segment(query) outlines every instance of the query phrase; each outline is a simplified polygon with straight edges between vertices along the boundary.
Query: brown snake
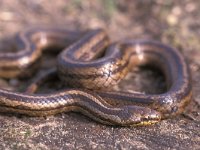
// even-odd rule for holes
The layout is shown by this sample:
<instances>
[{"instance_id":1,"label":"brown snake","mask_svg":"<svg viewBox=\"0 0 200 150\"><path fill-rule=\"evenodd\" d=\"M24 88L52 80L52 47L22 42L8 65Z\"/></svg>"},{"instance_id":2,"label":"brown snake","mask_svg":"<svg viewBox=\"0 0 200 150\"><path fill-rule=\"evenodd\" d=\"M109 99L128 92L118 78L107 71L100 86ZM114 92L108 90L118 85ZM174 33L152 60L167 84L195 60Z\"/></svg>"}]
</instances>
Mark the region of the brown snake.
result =
<instances>
[{"instance_id":1,"label":"brown snake","mask_svg":"<svg viewBox=\"0 0 200 150\"><path fill-rule=\"evenodd\" d=\"M191 83L189 70L184 58L179 51L161 43L147 40L136 40L122 41L111 44L105 31L101 29L92 30L87 33L78 40L79 35L64 29L28 29L18 35L18 40L17 44L20 50L15 52L0 53L0 76L4 78L10 78L18 76L22 76L27 73L35 69L36 63L42 55L42 50L47 47L57 47L66 48L57 56L57 72L62 81L66 82L72 86L76 85L80 88L73 88L49 94L31 94L14 92L0 89L0 112L18 113L33 116L44 116L64 112L73 111L80 112L99 122L110 125L119 125L124 126L152 124L158 122L162 118L174 116L181 113L192 97ZM168 90L162 94L146 94L122 92L108 92L99 90L111 86L119 82L128 72L132 68L141 65L151 65L155 66L162 71L166 79ZM71 39L76 39L76 41L68 47L66 47L66 42Z\"/></svg>"}]
</instances>

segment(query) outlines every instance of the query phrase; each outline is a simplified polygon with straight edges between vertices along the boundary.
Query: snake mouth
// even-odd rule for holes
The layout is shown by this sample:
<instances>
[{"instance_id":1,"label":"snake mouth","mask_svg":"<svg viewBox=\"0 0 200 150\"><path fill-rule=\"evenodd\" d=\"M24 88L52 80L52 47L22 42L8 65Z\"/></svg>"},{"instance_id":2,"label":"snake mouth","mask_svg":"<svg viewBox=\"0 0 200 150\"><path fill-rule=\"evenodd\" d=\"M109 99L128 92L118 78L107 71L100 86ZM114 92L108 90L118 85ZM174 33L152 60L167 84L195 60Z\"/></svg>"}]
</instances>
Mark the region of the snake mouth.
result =
<instances>
[{"instance_id":1,"label":"snake mouth","mask_svg":"<svg viewBox=\"0 0 200 150\"><path fill-rule=\"evenodd\" d=\"M141 121L140 122L135 125L137 126L142 126L151 125L157 123L161 120L161 114L159 112L152 110L150 111L152 112L147 115L145 115L141 117Z\"/></svg>"},{"instance_id":2,"label":"snake mouth","mask_svg":"<svg viewBox=\"0 0 200 150\"><path fill-rule=\"evenodd\" d=\"M141 126L146 126L155 124L159 122L160 122L161 118L162 117L157 117L153 119L148 119L150 118L146 119L146 118L141 120L141 121L136 122L132 123L130 123L122 126L136 127Z\"/></svg>"}]
</instances>

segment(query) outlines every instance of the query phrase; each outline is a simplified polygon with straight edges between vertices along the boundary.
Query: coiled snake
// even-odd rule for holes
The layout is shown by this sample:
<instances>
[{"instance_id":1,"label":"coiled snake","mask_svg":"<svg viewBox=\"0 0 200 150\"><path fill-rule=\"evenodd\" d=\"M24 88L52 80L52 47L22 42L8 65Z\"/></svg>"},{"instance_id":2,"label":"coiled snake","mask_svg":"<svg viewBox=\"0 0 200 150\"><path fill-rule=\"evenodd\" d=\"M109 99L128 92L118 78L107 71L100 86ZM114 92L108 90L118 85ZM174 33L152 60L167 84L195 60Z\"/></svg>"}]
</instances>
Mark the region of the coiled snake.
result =
<instances>
[{"instance_id":1,"label":"coiled snake","mask_svg":"<svg viewBox=\"0 0 200 150\"><path fill-rule=\"evenodd\" d=\"M186 105L190 101L192 96L189 70L185 60L179 51L167 45L162 44L158 42L147 40L137 40L121 41L111 44L107 34L103 29L96 29L88 32L83 36L61 52L57 58L57 72L62 81L66 82L72 86L79 85L73 88L49 94L30 94L14 92L0 89L0 112L18 113L33 116L45 116L63 112L74 111L80 112L99 122L110 125L116 125L127 126L152 124L158 122L162 118L174 116L181 113ZM43 48L53 46L64 47L69 39L76 34L63 29L56 29L32 28L19 33L17 43L20 50L15 52L0 53L0 76L4 78L10 78L20 76L24 76L25 72L34 70L35 63L41 57ZM146 64L156 66L163 72L166 78L168 89L164 94L146 94L122 92L111 92L101 91L100 89L111 86L119 82L127 73L133 67Z\"/></svg>"}]
</instances>

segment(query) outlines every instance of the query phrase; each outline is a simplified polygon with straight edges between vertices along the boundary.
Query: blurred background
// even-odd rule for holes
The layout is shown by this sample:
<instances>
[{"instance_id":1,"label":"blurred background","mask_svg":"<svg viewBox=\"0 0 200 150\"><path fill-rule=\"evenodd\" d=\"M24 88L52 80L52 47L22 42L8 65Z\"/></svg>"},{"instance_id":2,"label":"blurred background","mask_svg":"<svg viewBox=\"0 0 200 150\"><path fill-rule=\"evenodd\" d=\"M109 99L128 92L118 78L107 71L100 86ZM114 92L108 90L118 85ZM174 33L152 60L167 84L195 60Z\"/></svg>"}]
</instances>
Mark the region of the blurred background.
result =
<instances>
[{"instance_id":1,"label":"blurred background","mask_svg":"<svg viewBox=\"0 0 200 150\"><path fill-rule=\"evenodd\" d=\"M21 116L5 115L0 115L0 149L199 149L200 145L200 132L199 134L200 126L199 124L200 120L200 80L200 60L200 1L196 0L105 0L25 0L0 0L0 51L10 47L10 41L14 34L28 27L47 26L65 27L72 30L82 30L100 27L105 28L113 41L124 39L154 39L170 45L179 49L186 57L190 66L193 78L194 96L194 100L188 115L181 115L176 118L165 120L155 126L135 128L119 128L100 125L81 115L72 113L68 114L61 114L54 117L40 118L30 118ZM144 91L149 93L162 92L164 86L162 77L154 71L146 69L143 71L135 71L133 82L134 90ZM28 85L25 81L14 80L8 81L0 80L0 86L6 86L12 90L16 90L20 86ZM127 87L129 80L123 84ZM47 66L51 66L48 60ZM142 80L145 78L149 80Z\"/></svg>"},{"instance_id":2,"label":"blurred background","mask_svg":"<svg viewBox=\"0 0 200 150\"><path fill-rule=\"evenodd\" d=\"M51 0L22 0L18 1L12 0L0 0L0 38L8 36L29 26L45 25L58 26L63 26L70 29L84 29L100 27L106 28L114 40L126 38L153 38L165 42L169 42L173 45L182 47L182 44L188 44L186 48L190 48L192 44L198 46L199 40L197 37L200 33L200 23L199 19L200 13L199 8L200 2L193 0L169 0L165 1L161 0L92 0L85 1L77 0L59 0L55 1Z\"/></svg>"}]
</instances>

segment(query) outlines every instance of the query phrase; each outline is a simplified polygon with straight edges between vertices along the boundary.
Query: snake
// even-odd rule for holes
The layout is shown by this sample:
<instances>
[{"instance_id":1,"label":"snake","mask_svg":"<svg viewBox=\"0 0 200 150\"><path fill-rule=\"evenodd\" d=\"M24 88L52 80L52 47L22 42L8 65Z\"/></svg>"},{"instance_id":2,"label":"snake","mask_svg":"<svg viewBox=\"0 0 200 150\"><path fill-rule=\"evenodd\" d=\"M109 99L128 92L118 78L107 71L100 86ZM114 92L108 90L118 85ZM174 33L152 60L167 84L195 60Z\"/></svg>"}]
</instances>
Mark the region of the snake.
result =
<instances>
[{"instance_id":1,"label":"snake","mask_svg":"<svg viewBox=\"0 0 200 150\"><path fill-rule=\"evenodd\" d=\"M11 52L0 52L0 77L5 78L23 77L28 74L31 74L37 70L42 54L46 50L59 48L63 50L58 54L56 64L56 72L62 82L71 87L51 93L31 93L10 91L2 88L0 90L0 113L9 113L20 114L30 116L46 116L64 112L79 112L100 123L108 125L127 126L150 125L158 122L163 119L175 116L183 112L185 108L192 98L192 92L190 71L186 60L180 51L166 44L152 40L124 40L112 42L105 30L100 28L87 30L81 33L74 32L64 28L28 28L18 33L16 39L16 47L17 51ZM135 92L109 91L105 90L119 83L127 74L130 70L141 65L148 65L153 66L161 70L166 80L167 86L167 91L160 94L147 94Z\"/></svg>"}]
</instances>

